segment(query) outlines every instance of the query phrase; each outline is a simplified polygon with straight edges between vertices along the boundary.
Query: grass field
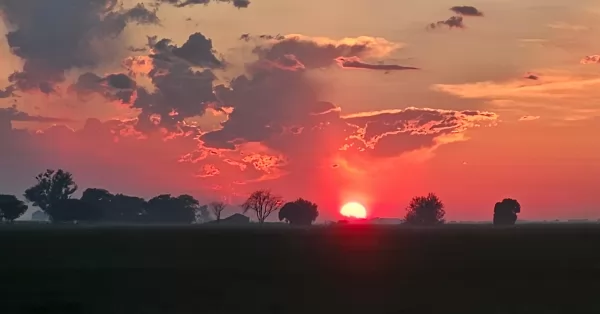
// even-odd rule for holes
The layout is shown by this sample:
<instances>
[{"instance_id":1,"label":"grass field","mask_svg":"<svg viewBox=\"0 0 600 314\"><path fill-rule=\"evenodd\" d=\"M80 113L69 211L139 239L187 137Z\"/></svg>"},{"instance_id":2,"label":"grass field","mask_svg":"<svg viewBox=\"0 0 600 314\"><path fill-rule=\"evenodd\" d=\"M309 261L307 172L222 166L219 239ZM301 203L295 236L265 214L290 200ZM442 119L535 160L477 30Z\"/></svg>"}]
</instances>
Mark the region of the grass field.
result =
<instances>
[{"instance_id":1,"label":"grass field","mask_svg":"<svg viewBox=\"0 0 600 314\"><path fill-rule=\"evenodd\" d=\"M253 227L238 229L219 226L201 227L113 227L26 225L0 227L0 313L95 313L101 314L274 313L476 313L480 314L521 313L600 313L600 225L532 225L497 228L485 225L451 225L438 228L410 228L399 226L369 226L353 225L292 229L279 226Z\"/></svg>"}]
</instances>

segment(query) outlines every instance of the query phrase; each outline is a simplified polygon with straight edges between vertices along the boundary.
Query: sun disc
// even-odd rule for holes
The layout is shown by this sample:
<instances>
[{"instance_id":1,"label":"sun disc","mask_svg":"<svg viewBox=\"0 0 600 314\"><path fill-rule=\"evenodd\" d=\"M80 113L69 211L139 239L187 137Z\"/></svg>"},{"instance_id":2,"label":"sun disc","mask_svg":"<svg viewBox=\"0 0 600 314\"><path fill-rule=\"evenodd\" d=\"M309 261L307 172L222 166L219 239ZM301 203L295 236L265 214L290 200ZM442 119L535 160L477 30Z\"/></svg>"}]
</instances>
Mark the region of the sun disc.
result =
<instances>
[{"instance_id":1,"label":"sun disc","mask_svg":"<svg viewBox=\"0 0 600 314\"><path fill-rule=\"evenodd\" d=\"M366 209L363 205L357 202L349 202L342 206L341 210L340 211L341 215L346 216L344 217L363 219L361 218L366 218L367 214Z\"/></svg>"}]
</instances>

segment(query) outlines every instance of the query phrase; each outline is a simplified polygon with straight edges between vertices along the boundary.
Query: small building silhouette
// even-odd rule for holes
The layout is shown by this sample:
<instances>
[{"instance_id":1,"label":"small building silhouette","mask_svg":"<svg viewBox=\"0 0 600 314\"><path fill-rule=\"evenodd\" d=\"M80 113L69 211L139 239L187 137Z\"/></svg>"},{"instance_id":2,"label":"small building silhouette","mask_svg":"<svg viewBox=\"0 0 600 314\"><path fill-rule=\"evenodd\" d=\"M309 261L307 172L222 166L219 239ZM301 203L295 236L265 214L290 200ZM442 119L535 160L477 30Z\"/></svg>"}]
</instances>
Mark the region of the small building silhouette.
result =
<instances>
[{"instance_id":1,"label":"small building silhouette","mask_svg":"<svg viewBox=\"0 0 600 314\"><path fill-rule=\"evenodd\" d=\"M221 219L219 223L222 224L249 224L250 222L250 218L244 215L237 213L225 218ZM216 221L212 221L209 223L217 223Z\"/></svg>"}]
</instances>

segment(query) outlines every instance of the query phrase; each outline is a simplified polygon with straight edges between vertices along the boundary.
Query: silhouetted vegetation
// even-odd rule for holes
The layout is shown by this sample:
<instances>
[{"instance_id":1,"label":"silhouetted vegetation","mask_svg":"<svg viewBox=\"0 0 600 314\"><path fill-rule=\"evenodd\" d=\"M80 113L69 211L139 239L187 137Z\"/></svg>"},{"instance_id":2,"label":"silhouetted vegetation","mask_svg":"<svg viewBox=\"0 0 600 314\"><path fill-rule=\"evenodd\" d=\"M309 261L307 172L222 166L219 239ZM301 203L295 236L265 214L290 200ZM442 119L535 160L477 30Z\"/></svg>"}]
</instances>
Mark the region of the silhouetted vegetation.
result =
<instances>
[{"instance_id":1,"label":"silhouetted vegetation","mask_svg":"<svg viewBox=\"0 0 600 314\"><path fill-rule=\"evenodd\" d=\"M167 194L168 195L159 195L149 200L146 204L146 216L149 222L158 223L171 223L175 224L179 223L188 224L195 221L196 213L200 206L199 201L189 195L182 195L177 197L173 197Z\"/></svg>"},{"instance_id":2,"label":"silhouetted vegetation","mask_svg":"<svg viewBox=\"0 0 600 314\"><path fill-rule=\"evenodd\" d=\"M39 174L36 178L37 183L33 186L26 190L24 195L27 200L33 204L33 206L37 206L47 213L51 218L55 216L53 213L56 204L61 201L71 198L72 194L76 192L78 188L74 181L71 173L61 170L55 171L50 169L45 172ZM61 216L60 212L57 216Z\"/></svg>"},{"instance_id":3,"label":"silhouetted vegetation","mask_svg":"<svg viewBox=\"0 0 600 314\"><path fill-rule=\"evenodd\" d=\"M319 214L318 209L318 205L307 200L300 198L294 201L286 203L279 211L279 220L281 221L285 220L287 222L291 225L311 225L317 218Z\"/></svg>"},{"instance_id":4,"label":"silhouetted vegetation","mask_svg":"<svg viewBox=\"0 0 600 314\"><path fill-rule=\"evenodd\" d=\"M97 207L92 204L87 203L79 199L62 199L64 200L59 200L53 203L50 215L51 220L56 223L83 222L96 222L102 220L102 211Z\"/></svg>"},{"instance_id":5,"label":"silhouetted vegetation","mask_svg":"<svg viewBox=\"0 0 600 314\"><path fill-rule=\"evenodd\" d=\"M36 184L25 191L24 196L32 205L40 208L53 223L72 223L181 224L204 223L214 219L217 224L222 221L222 214L228 205L220 200L203 205L191 195L173 196L169 194L158 195L146 201L144 198L122 194L114 194L105 189L97 188L89 188L83 191L80 199L72 198L78 187L71 173L60 169L58 170L48 170L36 176ZM278 212L278 219L292 225L300 225L307 226L313 224L319 216L318 204L302 198L285 203L282 197L265 189L253 192L240 207L243 214L252 213L260 224L264 223L273 213ZM430 192L427 196L414 197L407 207L403 222L409 225L432 226L445 224L445 206L438 196ZM514 225L521 206L516 200L507 198L495 204L493 221L495 225ZM13 195L0 195L0 219L7 222L13 221L24 214L28 206ZM233 217L226 222L243 223L244 219ZM348 220L340 220L338 224L349 224Z\"/></svg>"},{"instance_id":6,"label":"silhouetted vegetation","mask_svg":"<svg viewBox=\"0 0 600 314\"><path fill-rule=\"evenodd\" d=\"M15 196L13 195L0 195L0 220L4 221L11 222L23 215L28 208L28 206L26 205Z\"/></svg>"},{"instance_id":7,"label":"silhouetted vegetation","mask_svg":"<svg viewBox=\"0 0 600 314\"><path fill-rule=\"evenodd\" d=\"M219 223L221 219L221 215L223 211L226 207L227 205L223 202L215 201L210 204L210 206L209 206L211 211L215 217L215 221L218 223Z\"/></svg>"},{"instance_id":8,"label":"silhouetted vegetation","mask_svg":"<svg viewBox=\"0 0 600 314\"><path fill-rule=\"evenodd\" d=\"M405 223L415 225L434 225L443 224L445 220L444 219L445 214L444 205L440 199L434 193L430 193L426 196L419 196L413 198L408 206L405 218Z\"/></svg>"},{"instance_id":9,"label":"silhouetted vegetation","mask_svg":"<svg viewBox=\"0 0 600 314\"><path fill-rule=\"evenodd\" d=\"M259 190L252 193L249 197L241 206L243 210L243 213L247 213L249 211L254 212L259 223L263 223L272 213L280 209L283 204L283 199L279 196L275 195L269 190Z\"/></svg>"},{"instance_id":10,"label":"silhouetted vegetation","mask_svg":"<svg viewBox=\"0 0 600 314\"><path fill-rule=\"evenodd\" d=\"M119 222L132 223L141 222L146 213L146 201L142 198L120 194L113 195L108 190L91 188L84 191L81 200L87 203L98 207L102 211L102 220L109 222Z\"/></svg>"},{"instance_id":11,"label":"silhouetted vegetation","mask_svg":"<svg viewBox=\"0 0 600 314\"><path fill-rule=\"evenodd\" d=\"M494 208L493 225L512 225L516 223L517 219L517 214L520 213L521 207L517 200L512 199L508 198L496 203Z\"/></svg>"}]
</instances>

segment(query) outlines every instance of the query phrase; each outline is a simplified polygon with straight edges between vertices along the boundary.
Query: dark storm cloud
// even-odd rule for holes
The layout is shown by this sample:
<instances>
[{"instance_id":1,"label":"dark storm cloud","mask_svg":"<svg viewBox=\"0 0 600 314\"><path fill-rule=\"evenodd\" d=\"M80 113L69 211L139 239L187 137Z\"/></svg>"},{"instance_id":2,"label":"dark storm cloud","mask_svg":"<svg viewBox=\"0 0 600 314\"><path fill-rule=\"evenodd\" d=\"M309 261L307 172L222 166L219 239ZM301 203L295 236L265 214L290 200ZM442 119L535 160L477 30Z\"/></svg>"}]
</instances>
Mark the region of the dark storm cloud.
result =
<instances>
[{"instance_id":1,"label":"dark storm cloud","mask_svg":"<svg viewBox=\"0 0 600 314\"><path fill-rule=\"evenodd\" d=\"M258 71L238 77L231 82L229 86L220 85L214 90L223 106L234 108L228 120L222 124L222 129L204 134L201 139L210 147L234 149L236 142L261 142L274 135L281 134L286 126L291 126L304 120L311 115L310 104L318 103L318 83L311 81L301 72L275 68L267 70L257 67L250 67Z\"/></svg>"},{"instance_id":2,"label":"dark storm cloud","mask_svg":"<svg viewBox=\"0 0 600 314\"><path fill-rule=\"evenodd\" d=\"M309 45L310 54L306 52L301 44L299 50L304 54L297 54L295 49L288 47L281 52L272 53L265 48L259 53L260 59L247 67L249 73L233 80L229 86L221 85L216 87L215 92L221 105L232 110L227 121L223 122L220 129L205 133L200 138L206 147L231 150L235 150L245 143L259 142L292 158L302 156L303 162L317 162L326 156L331 156L343 150L349 153L369 151L372 155L389 157L423 147L434 147L439 136L462 131L469 127L475 127L480 121L493 121L497 118L495 114L472 111L462 112L414 108L384 112L368 113L347 117L341 116L339 107L321 99L323 84L314 77L307 75L311 69L307 67L300 71L296 67L264 66L264 64L271 64L283 56L291 60L289 56L308 55L314 59L317 54L323 65L334 54L329 50L334 49L335 54L353 49L347 47L337 50L328 45L316 45L323 48L325 57L321 57L321 51ZM369 55L361 47L357 52ZM302 62L302 58L298 57L294 62ZM312 60L306 56L303 60ZM338 56L334 61L342 59ZM360 59L348 58L355 61Z\"/></svg>"},{"instance_id":3,"label":"dark storm cloud","mask_svg":"<svg viewBox=\"0 0 600 314\"><path fill-rule=\"evenodd\" d=\"M213 92L213 83L216 79L214 74L209 68L200 71L192 69L190 65L202 65L206 67L222 67L223 63L215 56L211 41L198 32L190 36L187 42L180 48L169 44L168 40L161 40L154 44L159 55L164 56L168 54L177 55L176 59L167 62L162 58L153 58L152 63L152 69L147 76L152 80L155 90L150 92L141 87L137 89L137 97L132 107L142 110L139 119L139 127L147 128L153 125L159 125L170 129L187 118L203 115L208 107L215 103L217 99Z\"/></svg>"},{"instance_id":4,"label":"dark storm cloud","mask_svg":"<svg viewBox=\"0 0 600 314\"><path fill-rule=\"evenodd\" d=\"M69 87L68 91L73 92L82 97L95 93L101 95L109 100L119 100L124 103L130 103L136 86L136 82L124 74L112 74L102 77L90 72L80 75L77 81Z\"/></svg>"},{"instance_id":5,"label":"dark storm cloud","mask_svg":"<svg viewBox=\"0 0 600 314\"><path fill-rule=\"evenodd\" d=\"M457 14L459 14L465 16L484 16L484 13L480 11L476 8L472 6L455 6L449 9Z\"/></svg>"},{"instance_id":6,"label":"dark storm cloud","mask_svg":"<svg viewBox=\"0 0 600 314\"><path fill-rule=\"evenodd\" d=\"M191 65L210 68L220 68L224 66L224 62L216 57L213 47L212 41L200 33L194 33L188 37L187 41L180 47L172 44L170 39L162 39L157 41L157 37L149 37L149 46L158 52L151 57L165 61L172 61L174 56L175 57L190 63Z\"/></svg>"},{"instance_id":7,"label":"dark storm cloud","mask_svg":"<svg viewBox=\"0 0 600 314\"><path fill-rule=\"evenodd\" d=\"M105 79L109 86L119 89L131 89L135 88L136 84L135 83L131 78L124 74L120 73L118 74L111 74L105 77Z\"/></svg>"},{"instance_id":8,"label":"dark storm cloud","mask_svg":"<svg viewBox=\"0 0 600 314\"><path fill-rule=\"evenodd\" d=\"M446 26L451 29L454 28L465 28L465 26L463 22L463 17L461 16L453 16L445 20L437 21L437 22L429 24L427 28L433 29L438 28L444 26Z\"/></svg>"},{"instance_id":9,"label":"dark storm cloud","mask_svg":"<svg viewBox=\"0 0 600 314\"><path fill-rule=\"evenodd\" d=\"M155 0L159 3L167 3L173 5L177 7L183 7L191 5L198 4L206 5L212 2L216 2L229 3L233 4L236 8L247 8L250 4L250 0Z\"/></svg>"},{"instance_id":10,"label":"dark storm cloud","mask_svg":"<svg viewBox=\"0 0 600 314\"><path fill-rule=\"evenodd\" d=\"M371 64L363 62L360 58L337 58L336 60L341 67L346 68L353 68L375 70L391 71L398 70L419 70L420 68L413 67L403 66L392 64Z\"/></svg>"},{"instance_id":11,"label":"dark storm cloud","mask_svg":"<svg viewBox=\"0 0 600 314\"><path fill-rule=\"evenodd\" d=\"M392 50L392 43L386 42L378 42L375 38L366 37L361 40L335 42L335 41L316 40L309 37L296 35L282 38L280 36L276 37L275 41L265 44L256 46L253 52L258 55L260 59L275 61L290 55L295 56L305 67L310 69L327 67L336 63L336 59L340 57L361 57L376 53L381 49L388 49Z\"/></svg>"},{"instance_id":12,"label":"dark storm cloud","mask_svg":"<svg viewBox=\"0 0 600 314\"><path fill-rule=\"evenodd\" d=\"M330 134L337 134L342 138L349 136L354 128L341 120L338 107L319 98L325 85L317 79L307 74L310 70L331 66L342 60L351 61L359 61L361 56L377 56L384 55L395 48L394 44L381 39L365 37L351 38L337 41L321 38L315 39L298 35L273 40L269 37L268 42L258 45L254 50L260 59L247 67L248 74L236 78L228 86L222 85L216 87L215 92L221 106L230 108L234 111L228 115L228 120L222 123L222 128L202 135L201 139L207 147L234 149L241 143L256 142L272 143L273 139L292 134L301 135L305 138L311 134L321 134L326 128ZM366 63L348 65L369 67ZM390 66L394 69L401 69L397 66ZM279 148L286 143L278 143Z\"/></svg>"},{"instance_id":13,"label":"dark storm cloud","mask_svg":"<svg viewBox=\"0 0 600 314\"><path fill-rule=\"evenodd\" d=\"M130 22L145 24L158 23L158 18L155 11L148 10L144 5L138 5L131 9L123 9L118 0L73 0L51 1L27 0L0 0L0 9L3 19L12 30L6 36L10 48L13 54L24 60L24 66L22 71L17 72L10 76L9 81L19 89L24 91L38 89L45 93L51 93L54 89L53 85L65 80L64 72L70 69L85 67L94 67L101 62L98 52L92 46L93 41L117 37Z\"/></svg>"},{"instance_id":14,"label":"dark storm cloud","mask_svg":"<svg viewBox=\"0 0 600 314\"><path fill-rule=\"evenodd\" d=\"M7 98L15 96L14 91L17 89L13 86L8 86L8 87L4 89L0 89L0 99L3 98Z\"/></svg>"}]
</instances>

